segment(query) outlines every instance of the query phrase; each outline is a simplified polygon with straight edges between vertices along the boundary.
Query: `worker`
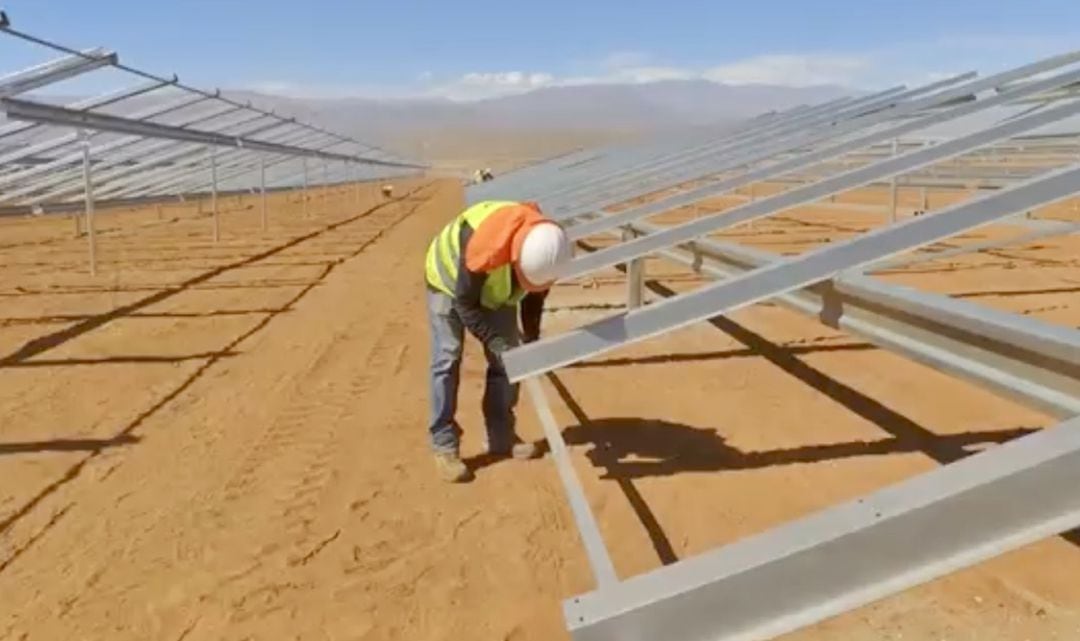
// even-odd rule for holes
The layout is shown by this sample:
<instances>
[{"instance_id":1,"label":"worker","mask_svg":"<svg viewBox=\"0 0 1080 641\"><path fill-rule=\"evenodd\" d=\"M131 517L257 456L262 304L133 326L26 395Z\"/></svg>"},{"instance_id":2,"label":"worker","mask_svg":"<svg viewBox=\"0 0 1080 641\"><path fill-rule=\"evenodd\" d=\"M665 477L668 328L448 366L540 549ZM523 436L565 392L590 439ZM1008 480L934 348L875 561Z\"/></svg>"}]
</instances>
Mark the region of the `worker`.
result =
<instances>
[{"instance_id":1,"label":"worker","mask_svg":"<svg viewBox=\"0 0 1080 641\"><path fill-rule=\"evenodd\" d=\"M391 198L393 194L393 189L394 189L392 184L384 184L381 188L382 193L385 198Z\"/></svg>"},{"instance_id":2,"label":"worker","mask_svg":"<svg viewBox=\"0 0 1080 641\"><path fill-rule=\"evenodd\" d=\"M427 305L431 335L431 412L429 434L438 472L446 481L457 482L468 480L469 470L459 456L460 429L455 419L465 328L482 344L487 361L486 381L482 404L486 431L486 450L490 455L526 459L533 458L540 452L534 444L521 441L516 435L514 410L518 395L518 385L510 383L502 362L502 354L522 340L530 342L538 338L544 300L561 267L572 258L572 247L563 228L544 216L536 204L507 201L484 201L471 206L449 223L430 243L426 256ZM519 309L523 331L518 328Z\"/></svg>"}]
</instances>

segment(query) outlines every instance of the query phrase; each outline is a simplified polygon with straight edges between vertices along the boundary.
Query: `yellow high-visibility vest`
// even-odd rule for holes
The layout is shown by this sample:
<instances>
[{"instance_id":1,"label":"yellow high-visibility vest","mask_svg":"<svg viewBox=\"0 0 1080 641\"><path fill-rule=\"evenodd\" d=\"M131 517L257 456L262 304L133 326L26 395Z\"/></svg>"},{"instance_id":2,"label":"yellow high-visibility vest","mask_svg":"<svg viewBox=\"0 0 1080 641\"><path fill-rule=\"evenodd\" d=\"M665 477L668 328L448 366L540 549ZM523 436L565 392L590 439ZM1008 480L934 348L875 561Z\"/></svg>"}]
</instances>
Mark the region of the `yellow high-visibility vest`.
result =
<instances>
[{"instance_id":1,"label":"yellow high-visibility vest","mask_svg":"<svg viewBox=\"0 0 1080 641\"><path fill-rule=\"evenodd\" d=\"M426 256L426 279L428 284L448 295L454 296L461 253L460 236L462 224L467 222L473 230L478 229L481 223L501 208L519 204L512 201L484 201L476 204L468 208L447 225L432 241L428 248ZM489 272L482 289L481 302L483 307L493 310L509 305L516 305L526 294L525 290L513 287L512 265L508 263Z\"/></svg>"}]
</instances>

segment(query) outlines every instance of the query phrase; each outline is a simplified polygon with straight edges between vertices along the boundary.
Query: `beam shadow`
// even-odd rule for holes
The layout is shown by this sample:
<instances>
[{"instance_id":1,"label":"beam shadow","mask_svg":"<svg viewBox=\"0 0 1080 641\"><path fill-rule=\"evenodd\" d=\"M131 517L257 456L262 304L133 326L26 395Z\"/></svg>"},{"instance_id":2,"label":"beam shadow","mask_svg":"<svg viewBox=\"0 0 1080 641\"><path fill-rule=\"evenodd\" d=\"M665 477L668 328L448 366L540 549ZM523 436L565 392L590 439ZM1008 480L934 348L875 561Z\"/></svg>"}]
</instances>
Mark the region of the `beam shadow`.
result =
<instances>
[{"instance_id":1,"label":"beam shadow","mask_svg":"<svg viewBox=\"0 0 1080 641\"><path fill-rule=\"evenodd\" d=\"M279 308L257 308L253 309L225 310L214 310L203 312L162 312L158 313L146 312L139 312L130 314L125 318L136 319L181 319L229 317L278 313L290 310ZM0 327L10 326L60 324L86 320L95 316L90 314L74 314L72 315L58 315L35 317L14 317L0 318Z\"/></svg>"},{"instance_id":2,"label":"beam shadow","mask_svg":"<svg viewBox=\"0 0 1080 641\"><path fill-rule=\"evenodd\" d=\"M920 267L920 265L948 259L948 257L938 259L920 258L919 262L909 265L900 265L894 268L889 268L878 270L870 269L865 273L876 275L908 275L954 273L964 271L977 271L986 269L1007 267L1008 263L998 262L987 262L974 264L968 263L949 263L941 267Z\"/></svg>"},{"instance_id":3,"label":"beam shadow","mask_svg":"<svg viewBox=\"0 0 1080 641\"><path fill-rule=\"evenodd\" d=\"M23 361L12 365L0 365L2 369L97 365L106 364L171 364L215 358L223 358L236 356L237 352L223 352L219 351L184 355L116 355L93 358L37 359Z\"/></svg>"},{"instance_id":4,"label":"beam shadow","mask_svg":"<svg viewBox=\"0 0 1080 641\"><path fill-rule=\"evenodd\" d=\"M98 452L105 449L125 446L137 443L142 439L130 434L123 434L118 436L106 439L59 439L40 441L5 443L0 443L0 455L20 454L50 452Z\"/></svg>"},{"instance_id":5,"label":"beam shadow","mask_svg":"<svg viewBox=\"0 0 1080 641\"><path fill-rule=\"evenodd\" d=\"M956 298L1000 297L1016 297L1034 295L1074 293L1080 292L1080 287L1060 287L1056 288L1051 288L1027 290L995 290L966 292L949 294Z\"/></svg>"},{"instance_id":6,"label":"beam shadow","mask_svg":"<svg viewBox=\"0 0 1080 641\"><path fill-rule=\"evenodd\" d=\"M780 221L804 227L810 228L815 231L827 230L845 233L860 234L866 233L871 228L865 227L853 227L837 223L822 221L808 221L782 214L777 214L769 216L767 220Z\"/></svg>"},{"instance_id":7,"label":"beam shadow","mask_svg":"<svg viewBox=\"0 0 1080 641\"><path fill-rule=\"evenodd\" d=\"M82 472L103 450L95 450L70 467L62 476L43 488L20 507L0 521L0 536L12 528L47 498L78 478ZM221 356L216 353L169 391L117 432L112 438L119 439L131 435L148 420L187 390L220 360ZM413 213L419 206L407 211L374 234L368 241L359 245L349 256L343 257L333 264L328 264L315 282L320 282L330 275L336 267L347 260L360 254ZM234 353L239 345L269 325L279 314L275 313L264 317L247 330L233 339L220 350L220 354ZM95 318L95 324L86 327L79 325L60 336L62 342L121 316L114 312ZM315 283L307 287L293 296L281 309L290 309L314 289ZM142 301L127 307L132 311L169 297L174 291L170 290L150 303ZM14 557L0 561L0 571L8 567ZM31 355L40 353L55 345L50 344L41 349L35 349ZM360 214L349 221L363 218L365 214ZM294 245L303 240L295 239L289 242ZM395 201L389 201L376 207L381 207ZM25 549L17 551L16 556L22 553ZM427 186L421 186L416 191L422 190ZM79 328L79 333L72 332Z\"/></svg>"},{"instance_id":8,"label":"beam shadow","mask_svg":"<svg viewBox=\"0 0 1080 641\"><path fill-rule=\"evenodd\" d=\"M259 253L205 272L174 286L170 286L131 303L116 308L109 312L92 317L63 329L31 340L15 351L0 359L0 367L13 365L38 355L103 326L112 321L169 299L185 291L238 268L253 264L336 230L348 224L365 218L397 201L388 201L356 215L330 224ZM313 285L308 285L300 291L305 295ZM361 243L359 247L366 247L368 243ZM426 189L423 185L414 191ZM381 236L377 233L371 241ZM320 281L324 276L320 276L314 282Z\"/></svg>"},{"instance_id":9,"label":"beam shadow","mask_svg":"<svg viewBox=\"0 0 1080 641\"><path fill-rule=\"evenodd\" d=\"M273 307L271 308L260 308L229 310L213 310L202 312L137 312L129 315L128 318L145 319L182 319L228 317L268 314L279 314L293 311L287 307Z\"/></svg>"},{"instance_id":10,"label":"beam shadow","mask_svg":"<svg viewBox=\"0 0 1080 641\"><path fill-rule=\"evenodd\" d=\"M732 446L715 430L666 421L635 418L610 418L589 421L566 429L563 436L568 444L594 446L586 455L594 465L605 469L605 479L663 477L689 472L708 472L750 470L797 464L808 464L850 458L923 452L915 444L896 437L877 440L827 443L759 451L744 451ZM978 431L940 436L939 441L971 454L975 446L1004 443L1039 430L1021 427L1016 429Z\"/></svg>"},{"instance_id":11,"label":"beam shadow","mask_svg":"<svg viewBox=\"0 0 1080 641\"><path fill-rule=\"evenodd\" d=\"M27 289L14 293L0 293L0 297L17 298L31 296L52 296L110 294L150 292L157 292L174 286L168 285L151 285L143 286L134 285L130 286L79 288ZM311 282L307 279L277 279L279 280L245 281L230 283L202 284L184 288L193 291L211 291L245 289L275 289L307 286Z\"/></svg>"}]
</instances>

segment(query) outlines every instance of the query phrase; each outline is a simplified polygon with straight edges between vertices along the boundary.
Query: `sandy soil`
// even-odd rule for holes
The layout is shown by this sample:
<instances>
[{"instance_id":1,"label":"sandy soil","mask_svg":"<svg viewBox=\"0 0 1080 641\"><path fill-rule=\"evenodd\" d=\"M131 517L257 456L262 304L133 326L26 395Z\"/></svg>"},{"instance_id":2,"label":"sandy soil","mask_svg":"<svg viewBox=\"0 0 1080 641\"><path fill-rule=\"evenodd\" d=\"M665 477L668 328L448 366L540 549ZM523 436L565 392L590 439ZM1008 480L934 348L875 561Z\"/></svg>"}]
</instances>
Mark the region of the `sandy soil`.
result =
<instances>
[{"instance_id":1,"label":"sandy soil","mask_svg":"<svg viewBox=\"0 0 1080 641\"><path fill-rule=\"evenodd\" d=\"M210 241L210 220L193 205L142 209L100 216L100 275L86 275L85 239L75 238L70 219L0 221L0 639L536 639L565 639L560 600L592 588L589 571L551 461L495 462L474 458L476 481L457 487L438 482L425 446L427 341L419 266L426 242L462 204L461 188L450 181L399 185L400 200L384 203L372 189L319 192L304 218L293 194L274 196L268 232L259 231L258 210L249 199L226 201L220 244ZM759 306L562 371L545 383L620 576L631 576L757 532L1049 424L1052 419L859 342L775 306ZM789 639L927 639L974 640L1075 639L1080 633L1080 546L1057 537L804 631ZM840 233L835 225L874 225L864 212L806 212L731 233L775 251L802 251ZM616 275L556 288L545 329L550 333L612 312L624 299L623 284ZM986 290L1067 289L1078 278L1073 241L1044 241L1020 254L1035 257ZM888 277L942 291L961 291L1002 277L1001 257L956 257L962 271L924 273L914 269ZM460 402L467 456L480 450L482 366L472 343ZM1057 290L1037 299L999 294L979 297L1062 307L1028 312L1057 322L1080 325L1080 296ZM671 287L692 286L692 276L654 260L649 273ZM526 403L520 411L522 435L537 439L539 430Z\"/></svg>"}]
</instances>

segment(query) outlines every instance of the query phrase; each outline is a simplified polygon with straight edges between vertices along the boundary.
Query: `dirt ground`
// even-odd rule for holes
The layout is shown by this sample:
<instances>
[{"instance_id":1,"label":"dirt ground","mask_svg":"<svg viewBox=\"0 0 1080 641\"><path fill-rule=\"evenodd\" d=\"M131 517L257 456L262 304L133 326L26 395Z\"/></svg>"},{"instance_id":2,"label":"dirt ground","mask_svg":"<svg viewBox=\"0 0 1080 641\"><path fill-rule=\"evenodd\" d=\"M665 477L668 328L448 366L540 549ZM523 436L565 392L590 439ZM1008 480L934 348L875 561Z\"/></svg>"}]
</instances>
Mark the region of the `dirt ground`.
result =
<instances>
[{"instance_id":1,"label":"dirt ground","mask_svg":"<svg viewBox=\"0 0 1080 641\"><path fill-rule=\"evenodd\" d=\"M87 639L566 640L560 600L593 588L587 564L551 460L491 463L480 458L482 365L471 342L460 403L466 453L477 468L474 482L454 487L438 481L425 444L428 345L420 267L426 242L464 202L458 183L419 180L398 184L397 199L383 202L372 186L315 192L305 217L294 193L272 196L268 231L260 231L258 205L250 198L225 198L221 242L213 243L209 218L190 203L99 215L99 275L86 274L86 244L66 218L0 220L0 640ZM560 371L544 383L619 574L628 577L744 537L1053 423L1045 416L831 330L767 303ZM1023 641L1080 637L1080 537L1051 539L787 637L791 640L880 639ZM1075 237L1045 239L1008 249L1009 258L983 253L913 266L886 278L1009 308L1069 326L1080 326L1080 275ZM876 214L827 208L801 211L725 234L772 251L798 252L876 223ZM624 300L624 284L615 276L556 287L544 329L549 334L613 312ZM691 286L695 277L654 260L648 272L670 286ZM519 411L521 435L538 439L540 432L526 401ZM971 235L1013 234L1027 230L1001 226Z\"/></svg>"}]
</instances>

